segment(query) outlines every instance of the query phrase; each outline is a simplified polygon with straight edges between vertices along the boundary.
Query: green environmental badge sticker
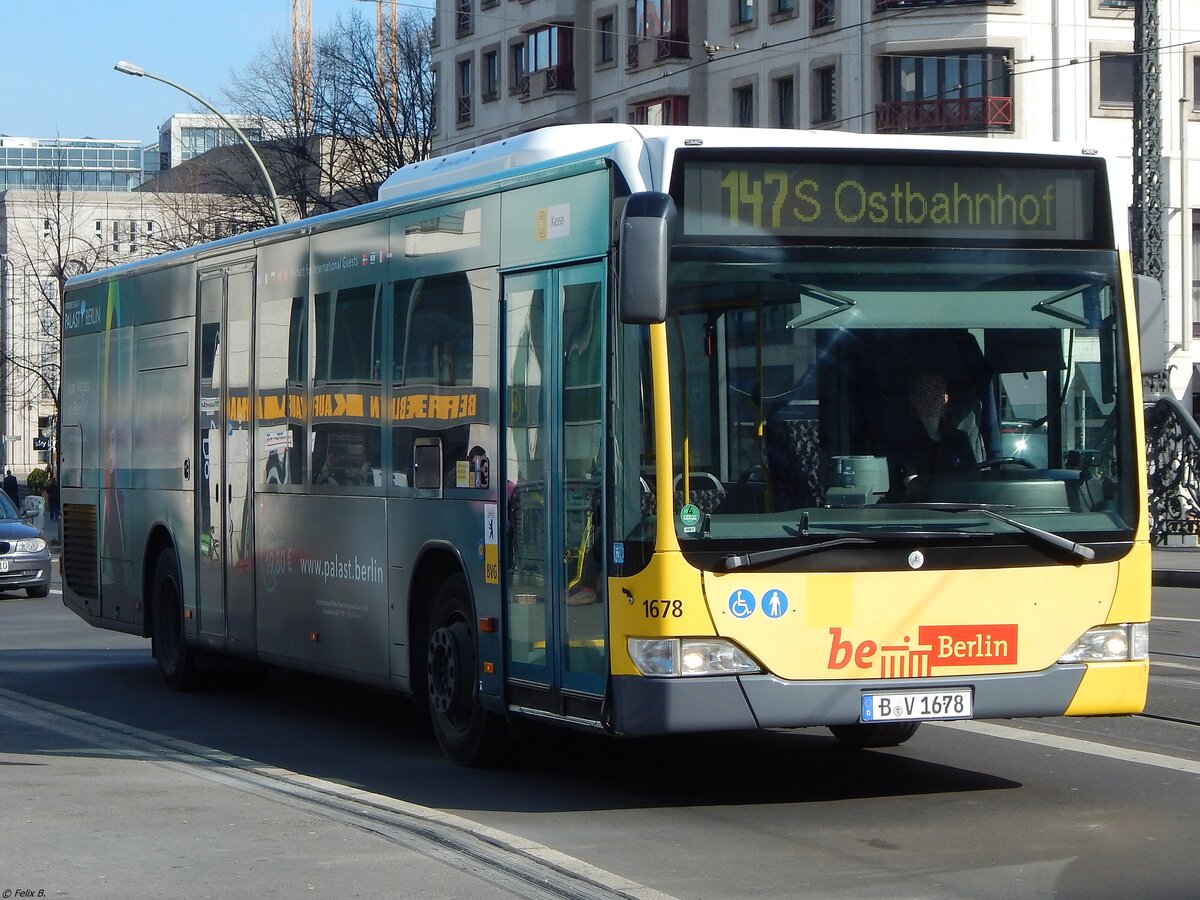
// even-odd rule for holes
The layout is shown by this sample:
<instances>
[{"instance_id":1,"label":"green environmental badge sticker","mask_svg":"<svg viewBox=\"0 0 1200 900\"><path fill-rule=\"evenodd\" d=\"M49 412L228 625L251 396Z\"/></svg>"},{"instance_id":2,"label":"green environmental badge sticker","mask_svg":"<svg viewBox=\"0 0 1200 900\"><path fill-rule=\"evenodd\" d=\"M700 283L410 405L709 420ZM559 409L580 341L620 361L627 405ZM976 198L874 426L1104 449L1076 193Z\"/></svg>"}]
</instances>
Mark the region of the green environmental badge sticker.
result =
<instances>
[{"instance_id":1,"label":"green environmental badge sticker","mask_svg":"<svg viewBox=\"0 0 1200 900\"><path fill-rule=\"evenodd\" d=\"M701 515L700 509L694 504L689 503L683 506L679 513L680 520L684 527L685 533L691 533L696 531L696 527L700 521Z\"/></svg>"}]
</instances>

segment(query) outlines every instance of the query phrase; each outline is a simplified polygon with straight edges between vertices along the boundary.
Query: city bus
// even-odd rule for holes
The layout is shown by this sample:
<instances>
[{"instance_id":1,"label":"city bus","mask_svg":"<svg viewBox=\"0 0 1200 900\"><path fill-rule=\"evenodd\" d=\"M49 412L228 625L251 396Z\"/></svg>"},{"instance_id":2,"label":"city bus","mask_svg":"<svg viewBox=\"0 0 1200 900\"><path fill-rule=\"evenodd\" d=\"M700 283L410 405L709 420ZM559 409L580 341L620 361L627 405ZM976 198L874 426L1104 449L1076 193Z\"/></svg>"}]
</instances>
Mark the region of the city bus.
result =
<instances>
[{"instance_id":1,"label":"city bus","mask_svg":"<svg viewBox=\"0 0 1200 900\"><path fill-rule=\"evenodd\" d=\"M61 449L64 604L93 625L147 637L165 683L178 691L280 665L398 691L427 707L440 748L461 765L493 759L509 724L523 718L622 736L823 726L852 747L897 746L926 721L1138 713L1147 691L1150 572L1134 276L1116 226L1103 156L1013 141L845 135L823 132L602 124L552 127L405 167L382 184L379 201L70 279L64 296Z\"/></svg>"}]
</instances>

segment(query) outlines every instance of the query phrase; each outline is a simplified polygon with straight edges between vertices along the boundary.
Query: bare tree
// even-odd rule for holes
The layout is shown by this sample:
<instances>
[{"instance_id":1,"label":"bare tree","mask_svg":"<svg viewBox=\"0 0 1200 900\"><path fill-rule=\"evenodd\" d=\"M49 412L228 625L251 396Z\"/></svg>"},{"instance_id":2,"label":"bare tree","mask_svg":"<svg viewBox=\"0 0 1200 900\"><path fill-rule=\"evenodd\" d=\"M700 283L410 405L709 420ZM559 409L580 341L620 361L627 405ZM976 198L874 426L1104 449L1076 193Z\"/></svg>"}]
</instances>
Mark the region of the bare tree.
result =
<instances>
[{"instance_id":1,"label":"bare tree","mask_svg":"<svg viewBox=\"0 0 1200 900\"><path fill-rule=\"evenodd\" d=\"M299 102L292 89L290 44L276 37L245 70L236 75L226 97L236 109L261 120L264 133L272 137L258 148L282 198L286 197L299 215L306 216L375 200L380 183L393 171L429 155L433 84L430 61L430 21L426 13L414 12L395 23L397 53L379 60L375 28L356 12L338 18L332 28L315 39L310 103ZM241 179L243 192L254 180Z\"/></svg>"},{"instance_id":2,"label":"bare tree","mask_svg":"<svg viewBox=\"0 0 1200 900\"><path fill-rule=\"evenodd\" d=\"M251 191L245 191L246 181L233 181L232 172L239 171L238 163L219 164L227 156L237 156L242 148L230 146L210 151L206 155L218 161L198 167L186 163L148 182L142 189L153 197L155 208L159 211L165 227L159 229L148 243L152 253L163 253L238 234L275 222L273 210L264 197ZM250 161L248 169L241 169L249 179L259 175L257 167ZM240 192L230 192L235 183ZM289 215L295 215L294 209L289 209Z\"/></svg>"},{"instance_id":3,"label":"bare tree","mask_svg":"<svg viewBox=\"0 0 1200 900\"><path fill-rule=\"evenodd\" d=\"M51 407L56 417L59 405L61 322L63 287L69 277L117 263L108 229L108 216L97 218L95 202L88 202L85 195L70 188L62 170L45 171L36 190L10 191L5 194L6 260L3 321L6 329L0 348L3 358L3 381L6 411L24 405L27 409Z\"/></svg>"},{"instance_id":4,"label":"bare tree","mask_svg":"<svg viewBox=\"0 0 1200 900\"><path fill-rule=\"evenodd\" d=\"M3 416L5 463L11 462L14 451L11 443L44 420L56 421L60 402L61 304L64 283L70 276L111 265L110 242L104 228L88 227L89 219L94 221L94 209L83 202L82 195L69 187L62 169L45 171L35 189L7 191L4 195L4 269L2 273L3 333L0 342L0 412Z\"/></svg>"},{"instance_id":5,"label":"bare tree","mask_svg":"<svg viewBox=\"0 0 1200 900\"><path fill-rule=\"evenodd\" d=\"M13 461L12 443L19 433L23 438L43 420L57 422L60 406L62 300L65 282L71 277L211 239L211 227L230 229L228 222L238 220L228 207L230 198L119 191L83 191L71 182L63 150L61 156L52 167L40 171L36 187L26 190L10 190L0 195L0 253L3 257L0 278L0 426L6 438L5 464ZM29 462L35 461L25 444L21 454Z\"/></svg>"}]
</instances>

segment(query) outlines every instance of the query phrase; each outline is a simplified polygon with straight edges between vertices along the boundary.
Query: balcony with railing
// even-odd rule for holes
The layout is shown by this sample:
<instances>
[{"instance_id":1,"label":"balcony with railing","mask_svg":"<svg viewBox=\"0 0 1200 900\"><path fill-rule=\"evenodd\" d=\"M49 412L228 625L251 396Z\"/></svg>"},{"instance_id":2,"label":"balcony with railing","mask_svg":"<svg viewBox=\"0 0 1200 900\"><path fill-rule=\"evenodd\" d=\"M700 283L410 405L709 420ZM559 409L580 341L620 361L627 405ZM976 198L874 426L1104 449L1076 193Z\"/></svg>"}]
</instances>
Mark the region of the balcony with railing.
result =
<instances>
[{"instance_id":1,"label":"balcony with railing","mask_svg":"<svg viewBox=\"0 0 1200 900\"><path fill-rule=\"evenodd\" d=\"M521 76L521 84L520 96L522 100L535 99L539 97L559 92L569 92L575 90L575 75L573 66L560 64Z\"/></svg>"},{"instance_id":2,"label":"balcony with railing","mask_svg":"<svg viewBox=\"0 0 1200 900\"><path fill-rule=\"evenodd\" d=\"M672 59L690 59L691 55L690 50L689 36L686 29L678 29L671 32L657 36L656 45L656 61Z\"/></svg>"},{"instance_id":3,"label":"balcony with railing","mask_svg":"<svg viewBox=\"0 0 1200 900\"><path fill-rule=\"evenodd\" d=\"M876 129L877 133L996 132L1013 131L1013 98L1006 96L982 96L961 98L939 98L907 101L893 100L876 105Z\"/></svg>"},{"instance_id":4,"label":"balcony with railing","mask_svg":"<svg viewBox=\"0 0 1200 900\"><path fill-rule=\"evenodd\" d=\"M928 8L962 6L1011 6L1015 4L1015 0L875 0L874 7L875 13L893 10L903 10L923 7Z\"/></svg>"}]
</instances>

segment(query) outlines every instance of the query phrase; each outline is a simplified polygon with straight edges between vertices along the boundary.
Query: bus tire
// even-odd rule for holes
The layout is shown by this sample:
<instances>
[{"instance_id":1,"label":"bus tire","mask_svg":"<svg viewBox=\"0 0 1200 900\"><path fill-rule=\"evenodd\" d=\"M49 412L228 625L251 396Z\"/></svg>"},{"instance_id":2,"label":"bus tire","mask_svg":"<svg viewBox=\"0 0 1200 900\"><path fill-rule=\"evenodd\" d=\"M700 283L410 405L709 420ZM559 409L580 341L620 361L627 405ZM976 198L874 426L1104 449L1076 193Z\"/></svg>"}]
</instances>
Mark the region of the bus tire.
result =
<instances>
[{"instance_id":1,"label":"bus tire","mask_svg":"<svg viewBox=\"0 0 1200 900\"><path fill-rule=\"evenodd\" d=\"M830 731L842 744L852 747L866 749L899 746L911 738L917 731L920 723L915 721L904 721L878 724L850 724L829 726Z\"/></svg>"},{"instance_id":2,"label":"bus tire","mask_svg":"<svg viewBox=\"0 0 1200 900\"><path fill-rule=\"evenodd\" d=\"M482 709L476 700L476 651L474 619L467 581L459 572L445 580L440 586L430 614L426 662L426 679L429 714L439 746L452 761L463 766L481 766L491 762L499 751L504 727L502 720Z\"/></svg>"},{"instance_id":3,"label":"bus tire","mask_svg":"<svg viewBox=\"0 0 1200 900\"><path fill-rule=\"evenodd\" d=\"M199 686L198 653L186 643L183 632L182 591L178 565L174 551L169 549L161 553L156 564L152 585L152 615L151 634L152 652L163 680L171 690L180 692L192 690Z\"/></svg>"}]
</instances>

